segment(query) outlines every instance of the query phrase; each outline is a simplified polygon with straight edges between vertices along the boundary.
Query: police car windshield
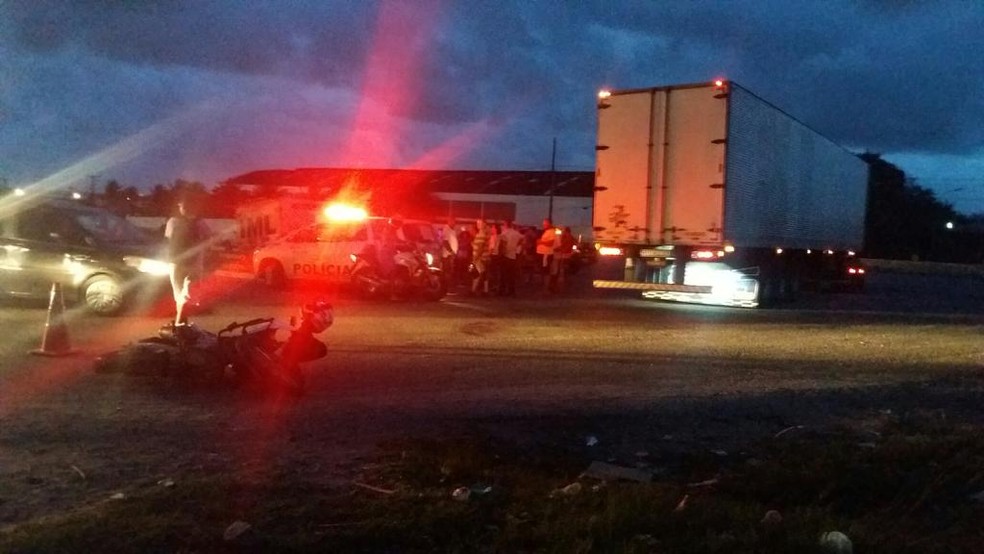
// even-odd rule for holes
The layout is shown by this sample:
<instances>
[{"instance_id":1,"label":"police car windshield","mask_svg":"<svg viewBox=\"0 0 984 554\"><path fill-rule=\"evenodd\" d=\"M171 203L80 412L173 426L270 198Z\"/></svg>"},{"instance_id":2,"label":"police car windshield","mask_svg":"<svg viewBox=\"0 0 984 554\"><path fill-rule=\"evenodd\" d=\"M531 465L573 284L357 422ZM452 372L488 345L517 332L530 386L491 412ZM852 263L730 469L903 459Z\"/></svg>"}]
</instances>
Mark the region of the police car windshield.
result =
<instances>
[{"instance_id":1,"label":"police car windshield","mask_svg":"<svg viewBox=\"0 0 984 554\"><path fill-rule=\"evenodd\" d=\"M435 240L433 231L429 226L412 223L407 223L403 225L403 230L407 240L418 242L429 242Z\"/></svg>"},{"instance_id":2,"label":"police car windshield","mask_svg":"<svg viewBox=\"0 0 984 554\"><path fill-rule=\"evenodd\" d=\"M428 224L412 221L404 221L394 226L398 228L398 237L402 240L418 243L432 242L436 240L433 230ZM392 224L383 219L372 221L375 236L384 236L385 230Z\"/></svg>"}]
</instances>

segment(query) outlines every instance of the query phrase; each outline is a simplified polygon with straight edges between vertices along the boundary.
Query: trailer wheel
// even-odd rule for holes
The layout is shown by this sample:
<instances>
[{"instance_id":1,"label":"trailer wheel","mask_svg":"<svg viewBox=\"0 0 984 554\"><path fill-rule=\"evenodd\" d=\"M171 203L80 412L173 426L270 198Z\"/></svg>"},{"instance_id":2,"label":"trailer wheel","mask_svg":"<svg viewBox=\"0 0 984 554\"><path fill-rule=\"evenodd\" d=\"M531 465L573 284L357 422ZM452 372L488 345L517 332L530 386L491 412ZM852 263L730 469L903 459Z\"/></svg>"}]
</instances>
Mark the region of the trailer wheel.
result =
<instances>
[{"instance_id":1,"label":"trailer wheel","mask_svg":"<svg viewBox=\"0 0 984 554\"><path fill-rule=\"evenodd\" d=\"M781 280L776 278L774 275L764 274L759 276L758 299L759 306L767 308L775 306L778 302L781 294L780 285Z\"/></svg>"},{"instance_id":2,"label":"trailer wheel","mask_svg":"<svg viewBox=\"0 0 984 554\"><path fill-rule=\"evenodd\" d=\"M798 295L799 289L799 280L797 276L792 274L787 273L777 278L777 301L785 303L790 303L795 301Z\"/></svg>"}]
</instances>

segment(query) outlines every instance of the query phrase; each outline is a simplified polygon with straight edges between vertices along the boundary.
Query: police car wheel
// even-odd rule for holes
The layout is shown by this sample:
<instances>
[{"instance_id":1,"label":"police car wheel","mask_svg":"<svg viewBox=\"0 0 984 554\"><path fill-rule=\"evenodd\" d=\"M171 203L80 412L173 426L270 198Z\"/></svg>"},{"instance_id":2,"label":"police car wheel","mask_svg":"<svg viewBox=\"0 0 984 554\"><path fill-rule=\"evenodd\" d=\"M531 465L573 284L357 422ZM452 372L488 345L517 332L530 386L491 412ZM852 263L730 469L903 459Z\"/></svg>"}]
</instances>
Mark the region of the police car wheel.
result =
<instances>
[{"instance_id":1,"label":"police car wheel","mask_svg":"<svg viewBox=\"0 0 984 554\"><path fill-rule=\"evenodd\" d=\"M93 313L104 316L115 315L123 309L124 303L123 287L115 278L105 275L99 275L88 280L82 288L83 298L86 308Z\"/></svg>"},{"instance_id":2,"label":"police car wheel","mask_svg":"<svg viewBox=\"0 0 984 554\"><path fill-rule=\"evenodd\" d=\"M266 260L261 265L259 271L259 275L264 284L271 287L280 288L284 286L285 282L285 275L283 267L280 263L274 260Z\"/></svg>"}]
</instances>

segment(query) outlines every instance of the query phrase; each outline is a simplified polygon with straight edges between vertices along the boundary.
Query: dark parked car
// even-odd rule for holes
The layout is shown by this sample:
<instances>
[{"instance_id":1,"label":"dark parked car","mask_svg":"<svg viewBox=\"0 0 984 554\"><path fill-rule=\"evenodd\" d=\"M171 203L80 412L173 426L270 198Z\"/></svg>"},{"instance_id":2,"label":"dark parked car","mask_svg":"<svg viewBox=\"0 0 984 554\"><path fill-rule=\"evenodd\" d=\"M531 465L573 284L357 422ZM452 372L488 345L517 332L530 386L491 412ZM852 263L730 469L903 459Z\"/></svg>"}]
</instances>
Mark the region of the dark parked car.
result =
<instances>
[{"instance_id":1,"label":"dark parked car","mask_svg":"<svg viewBox=\"0 0 984 554\"><path fill-rule=\"evenodd\" d=\"M8 197L0 201L0 294L8 297L47 298L53 283L61 283L66 302L79 302L98 315L115 315L129 305L148 305L169 289L169 265L161 258L163 243L124 219L106 210L85 205L77 201L50 199L43 200Z\"/></svg>"}]
</instances>

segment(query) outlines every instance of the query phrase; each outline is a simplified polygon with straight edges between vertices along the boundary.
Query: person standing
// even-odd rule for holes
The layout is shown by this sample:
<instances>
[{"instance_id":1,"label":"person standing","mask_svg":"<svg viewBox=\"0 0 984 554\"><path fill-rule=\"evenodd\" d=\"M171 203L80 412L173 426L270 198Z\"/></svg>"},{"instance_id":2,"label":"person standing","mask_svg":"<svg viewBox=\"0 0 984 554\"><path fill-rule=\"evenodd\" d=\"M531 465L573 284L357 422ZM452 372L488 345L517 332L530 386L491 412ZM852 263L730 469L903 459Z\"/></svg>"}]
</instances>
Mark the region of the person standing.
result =
<instances>
[{"instance_id":1,"label":"person standing","mask_svg":"<svg viewBox=\"0 0 984 554\"><path fill-rule=\"evenodd\" d=\"M516 283L519 271L519 255L524 237L514 226L513 221L504 221L503 230L499 238L501 262L501 271L500 284L498 292L499 296L516 296Z\"/></svg>"},{"instance_id":2,"label":"person standing","mask_svg":"<svg viewBox=\"0 0 984 554\"><path fill-rule=\"evenodd\" d=\"M456 274L456 281L470 288L470 282L471 278L469 270L473 257L472 248L472 240L474 236L474 225L463 225L458 235L458 252L455 264Z\"/></svg>"},{"instance_id":3,"label":"person standing","mask_svg":"<svg viewBox=\"0 0 984 554\"><path fill-rule=\"evenodd\" d=\"M475 269L476 275L472 278L471 295L477 295L488 293L488 268L490 260L489 234L486 223L483 219L477 219L475 227L475 232L472 242L472 263Z\"/></svg>"},{"instance_id":4,"label":"person standing","mask_svg":"<svg viewBox=\"0 0 984 554\"><path fill-rule=\"evenodd\" d=\"M454 226L455 220L450 216L441 231L442 245L442 270L449 289L453 288L455 279L455 260L458 254L459 247L458 238Z\"/></svg>"},{"instance_id":5,"label":"person standing","mask_svg":"<svg viewBox=\"0 0 984 554\"><path fill-rule=\"evenodd\" d=\"M204 252L208 235L208 230L204 223L194 214L193 208L188 199L180 199L177 204L177 213L166 221L164 233L168 243L168 254L171 265L170 279L176 308L175 325L187 324L188 308L192 298L191 287L204 275Z\"/></svg>"},{"instance_id":6,"label":"person standing","mask_svg":"<svg viewBox=\"0 0 984 554\"><path fill-rule=\"evenodd\" d=\"M556 288L558 292L562 292L565 287L571 259L572 258L576 242L570 227L564 227L562 229L555 253L556 277Z\"/></svg>"},{"instance_id":7,"label":"person standing","mask_svg":"<svg viewBox=\"0 0 984 554\"><path fill-rule=\"evenodd\" d=\"M540 236L535 227L527 227L522 231L523 237L520 256L520 270L524 277L525 284L533 284L535 275L541 272L540 265L540 261L537 254L537 242Z\"/></svg>"},{"instance_id":8,"label":"person standing","mask_svg":"<svg viewBox=\"0 0 984 554\"><path fill-rule=\"evenodd\" d=\"M543 278L543 291L546 293L555 291L556 268L557 269L554 257L561 230L553 226L552 221L548 218L543 219L543 230L537 242L536 252L540 263L540 268Z\"/></svg>"},{"instance_id":9,"label":"person standing","mask_svg":"<svg viewBox=\"0 0 984 554\"><path fill-rule=\"evenodd\" d=\"M489 235L488 251L489 249L489 267L488 265L486 292L496 292L500 286L501 272L500 237L501 232L500 225L495 223L487 224Z\"/></svg>"}]
</instances>

